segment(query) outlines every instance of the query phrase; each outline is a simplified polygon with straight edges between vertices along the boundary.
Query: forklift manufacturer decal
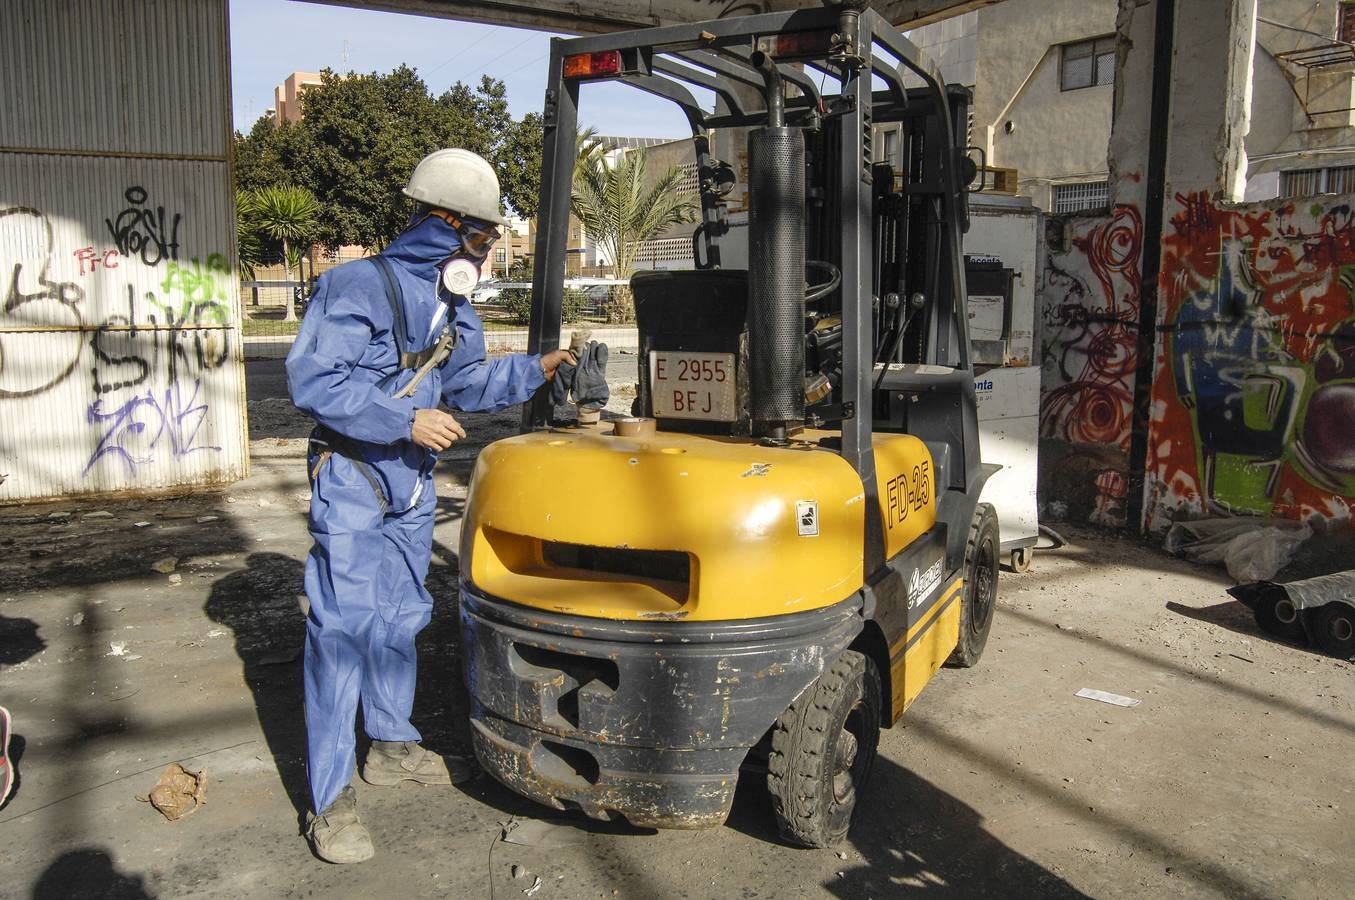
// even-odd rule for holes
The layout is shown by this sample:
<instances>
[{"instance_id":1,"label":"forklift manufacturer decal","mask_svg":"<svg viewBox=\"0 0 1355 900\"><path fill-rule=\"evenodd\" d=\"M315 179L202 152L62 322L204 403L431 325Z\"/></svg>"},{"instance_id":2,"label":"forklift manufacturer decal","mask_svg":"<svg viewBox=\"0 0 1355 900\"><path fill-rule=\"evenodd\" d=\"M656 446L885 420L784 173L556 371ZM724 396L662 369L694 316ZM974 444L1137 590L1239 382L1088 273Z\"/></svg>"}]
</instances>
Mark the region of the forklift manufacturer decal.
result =
<instances>
[{"instance_id":1,"label":"forklift manufacturer decal","mask_svg":"<svg viewBox=\"0 0 1355 900\"><path fill-rule=\"evenodd\" d=\"M907 519L910 512L922 509L931 501L931 484L930 461L924 460L920 465L914 466L911 474L905 471L891 479L887 485L888 526L891 530Z\"/></svg>"},{"instance_id":2,"label":"forklift manufacturer decal","mask_svg":"<svg viewBox=\"0 0 1355 900\"><path fill-rule=\"evenodd\" d=\"M937 589L943 577L944 559L939 559L924 571L914 568L908 584L908 609L911 610L917 607Z\"/></svg>"},{"instance_id":3,"label":"forklift manufacturer decal","mask_svg":"<svg viewBox=\"0 0 1355 900\"><path fill-rule=\"evenodd\" d=\"M796 505L798 526L798 532L800 536L819 536L819 522L817 501L809 500L807 501L797 501Z\"/></svg>"}]
</instances>

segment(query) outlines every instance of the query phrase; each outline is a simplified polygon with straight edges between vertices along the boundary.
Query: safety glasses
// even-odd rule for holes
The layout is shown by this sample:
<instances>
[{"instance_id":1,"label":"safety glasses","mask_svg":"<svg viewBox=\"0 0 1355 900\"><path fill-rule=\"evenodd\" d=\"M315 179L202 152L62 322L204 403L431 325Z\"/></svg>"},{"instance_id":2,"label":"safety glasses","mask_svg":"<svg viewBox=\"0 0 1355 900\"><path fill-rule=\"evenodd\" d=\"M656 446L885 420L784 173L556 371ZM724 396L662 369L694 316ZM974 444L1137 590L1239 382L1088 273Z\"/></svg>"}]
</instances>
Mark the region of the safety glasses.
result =
<instances>
[{"instance_id":1,"label":"safety glasses","mask_svg":"<svg viewBox=\"0 0 1355 900\"><path fill-rule=\"evenodd\" d=\"M464 252L471 256L482 259L487 258L492 246L502 237L498 226L466 220L440 210L432 210L428 214L442 219L455 230Z\"/></svg>"}]
</instances>

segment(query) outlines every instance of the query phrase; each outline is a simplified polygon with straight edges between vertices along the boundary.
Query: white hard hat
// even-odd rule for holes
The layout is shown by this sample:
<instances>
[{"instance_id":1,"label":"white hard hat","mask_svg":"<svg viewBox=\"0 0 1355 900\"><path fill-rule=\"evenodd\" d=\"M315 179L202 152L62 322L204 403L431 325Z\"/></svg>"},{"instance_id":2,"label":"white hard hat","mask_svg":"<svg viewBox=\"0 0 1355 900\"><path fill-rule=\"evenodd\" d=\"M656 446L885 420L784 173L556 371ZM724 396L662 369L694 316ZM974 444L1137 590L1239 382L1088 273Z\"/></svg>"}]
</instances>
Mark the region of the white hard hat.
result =
<instances>
[{"instance_id":1,"label":"white hard hat","mask_svg":"<svg viewBox=\"0 0 1355 900\"><path fill-rule=\"evenodd\" d=\"M437 150L425 157L416 167L402 193L420 202L479 220L508 225L507 220L500 212L500 191L498 179L492 167L485 159L470 151L458 148Z\"/></svg>"}]
</instances>

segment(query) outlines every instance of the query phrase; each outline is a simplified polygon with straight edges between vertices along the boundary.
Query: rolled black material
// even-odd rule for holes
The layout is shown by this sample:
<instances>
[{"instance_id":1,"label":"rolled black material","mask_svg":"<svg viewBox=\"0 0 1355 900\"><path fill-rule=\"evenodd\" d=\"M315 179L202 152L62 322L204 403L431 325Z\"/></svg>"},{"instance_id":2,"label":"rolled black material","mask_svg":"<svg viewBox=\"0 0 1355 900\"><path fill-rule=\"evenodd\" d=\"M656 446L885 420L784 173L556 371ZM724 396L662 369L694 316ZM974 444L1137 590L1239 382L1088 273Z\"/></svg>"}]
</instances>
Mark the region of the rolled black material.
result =
<instances>
[{"instance_id":1,"label":"rolled black material","mask_svg":"<svg viewBox=\"0 0 1355 900\"><path fill-rule=\"evenodd\" d=\"M756 436L784 436L785 425L804 421L804 357L805 197L803 136L797 128L769 127L749 132L749 339L751 411Z\"/></svg>"}]
</instances>

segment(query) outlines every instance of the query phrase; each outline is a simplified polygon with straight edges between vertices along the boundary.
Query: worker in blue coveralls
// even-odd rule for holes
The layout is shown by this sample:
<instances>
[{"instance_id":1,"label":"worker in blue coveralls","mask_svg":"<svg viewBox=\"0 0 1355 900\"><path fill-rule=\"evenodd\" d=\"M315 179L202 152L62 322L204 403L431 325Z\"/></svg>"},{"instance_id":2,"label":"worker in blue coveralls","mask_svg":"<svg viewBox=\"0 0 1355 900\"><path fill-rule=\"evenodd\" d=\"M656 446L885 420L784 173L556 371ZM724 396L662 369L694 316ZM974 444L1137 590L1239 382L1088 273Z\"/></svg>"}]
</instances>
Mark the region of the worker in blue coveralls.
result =
<instances>
[{"instance_id":1,"label":"worker in blue coveralls","mask_svg":"<svg viewBox=\"0 0 1355 900\"><path fill-rule=\"evenodd\" d=\"M416 679L416 635L429 623L433 601L424 584L430 561L436 501L432 472L438 453L466 436L463 427L441 405L464 411L496 411L527 400L572 355L561 349L538 355L518 354L487 361L482 323L466 298L503 224L498 179L487 161L467 150L435 151L418 164L403 192L417 203L407 229L377 256L345 264L321 276L285 368L294 404L317 421L307 458L313 487L308 527L315 542L305 567L305 589L310 603L303 663L309 782L312 806L306 834L317 856L334 863L360 862L374 855L372 838L357 816L352 778L355 765L355 715L361 700L364 728L373 741L360 774L371 785L450 784L473 776L471 759L436 754L420 746L420 735L410 722Z\"/></svg>"}]
</instances>

